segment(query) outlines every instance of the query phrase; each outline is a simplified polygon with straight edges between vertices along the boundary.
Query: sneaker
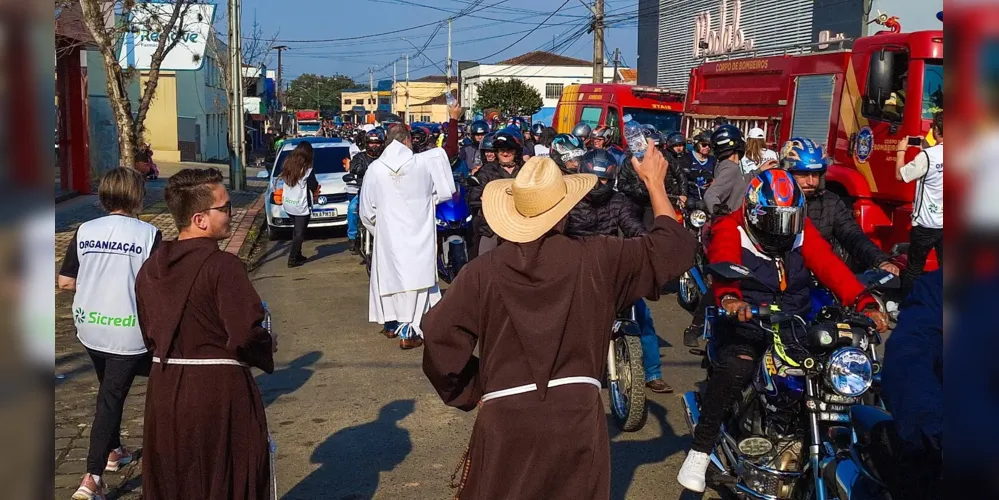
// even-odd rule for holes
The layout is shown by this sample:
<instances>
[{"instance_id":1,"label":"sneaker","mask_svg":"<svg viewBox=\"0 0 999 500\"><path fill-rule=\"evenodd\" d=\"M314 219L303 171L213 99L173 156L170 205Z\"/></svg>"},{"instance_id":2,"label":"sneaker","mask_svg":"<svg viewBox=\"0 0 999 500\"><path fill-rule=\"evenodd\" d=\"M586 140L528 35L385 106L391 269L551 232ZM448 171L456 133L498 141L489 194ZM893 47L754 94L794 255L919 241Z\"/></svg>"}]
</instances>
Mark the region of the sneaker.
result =
<instances>
[{"instance_id":1,"label":"sneaker","mask_svg":"<svg viewBox=\"0 0 999 500\"><path fill-rule=\"evenodd\" d=\"M699 347L698 340L703 335L704 325L702 324L691 324L683 331L683 342L684 346L694 348Z\"/></svg>"},{"instance_id":2,"label":"sneaker","mask_svg":"<svg viewBox=\"0 0 999 500\"><path fill-rule=\"evenodd\" d=\"M674 389L661 378L657 378L646 382L646 387L650 389L653 393L672 393Z\"/></svg>"},{"instance_id":3,"label":"sneaker","mask_svg":"<svg viewBox=\"0 0 999 500\"><path fill-rule=\"evenodd\" d=\"M134 459L134 454L125 447L123 446L118 449L112 451L109 455L105 470L107 471L114 472L118 471L121 467L131 463Z\"/></svg>"},{"instance_id":4,"label":"sneaker","mask_svg":"<svg viewBox=\"0 0 999 500\"><path fill-rule=\"evenodd\" d=\"M707 468L710 462L710 458L708 454L691 450L688 454L677 476L677 480L685 489L699 493L703 493L705 489L705 476Z\"/></svg>"},{"instance_id":5,"label":"sneaker","mask_svg":"<svg viewBox=\"0 0 999 500\"><path fill-rule=\"evenodd\" d=\"M90 473L85 474L77 491L72 496L72 500L106 500L106 493L103 481L99 483L95 481Z\"/></svg>"}]
</instances>

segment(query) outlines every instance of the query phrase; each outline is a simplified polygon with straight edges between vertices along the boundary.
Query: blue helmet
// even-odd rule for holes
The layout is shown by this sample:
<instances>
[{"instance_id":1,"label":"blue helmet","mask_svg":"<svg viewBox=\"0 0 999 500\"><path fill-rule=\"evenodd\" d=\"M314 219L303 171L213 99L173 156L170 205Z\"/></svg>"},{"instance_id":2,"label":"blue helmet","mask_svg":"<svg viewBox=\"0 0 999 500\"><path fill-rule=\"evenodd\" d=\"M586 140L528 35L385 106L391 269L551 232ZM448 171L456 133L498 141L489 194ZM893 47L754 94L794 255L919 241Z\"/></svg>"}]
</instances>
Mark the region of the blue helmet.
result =
<instances>
[{"instance_id":1,"label":"blue helmet","mask_svg":"<svg viewBox=\"0 0 999 500\"><path fill-rule=\"evenodd\" d=\"M612 180L616 179L619 167L618 161L609 151L602 149L594 149L585 153L579 166L579 173L588 173L593 174L602 179Z\"/></svg>"},{"instance_id":2,"label":"blue helmet","mask_svg":"<svg viewBox=\"0 0 999 500\"><path fill-rule=\"evenodd\" d=\"M569 168L569 162L581 158L586 152L585 146L580 138L570 134L560 134L553 139L550 149L549 155L563 171L576 170L576 166Z\"/></svg>"},{"instance_id":3,"label":"blue helmet","mask_svg":"<svg viewBox=\"0 0 999 500\"><path fill-rule=\"evenodd\" d=\"M774 254L790 250L805 226L805 196L791 174L779 169L771 169L755 175L748 185L743 206L745 223L744 227L750 238L759 248L768 254Z\"/></svg>"},{"instance_id":4,"label":"blue helmet","mask_svg":"<svg viewBox=\"0 0 999 500\"><path fill-rule=\"evenodd\" d=\"M537 137L544 133L545 127L544 123L538 122L532 123L531 130L532 134Z\"/></svg>"},{"instance_id":5,"label":"blue helmet","mask_svg":"<svg viewBox=\"0 0 999 500\"><path fill-rule=\"evenodd\" d=\"M781 168L792 173L808 173L812 172L823 173L827 170L829 161L824 155L823 148L810 139L798 137L793 137L786 142L781 151Z\"/></svg>"}]
</instances>

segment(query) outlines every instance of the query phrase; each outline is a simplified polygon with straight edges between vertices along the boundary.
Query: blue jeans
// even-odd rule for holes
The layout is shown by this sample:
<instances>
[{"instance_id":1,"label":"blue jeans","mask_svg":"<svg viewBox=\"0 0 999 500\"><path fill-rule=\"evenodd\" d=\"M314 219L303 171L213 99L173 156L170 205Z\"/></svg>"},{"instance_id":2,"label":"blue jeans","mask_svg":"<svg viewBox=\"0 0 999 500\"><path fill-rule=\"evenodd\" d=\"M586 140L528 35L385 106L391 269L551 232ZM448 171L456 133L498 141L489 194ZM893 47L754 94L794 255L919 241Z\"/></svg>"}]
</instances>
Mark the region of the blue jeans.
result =
<instances>
[{"instance_id":1,"label":"blue jeans","mask_svg":"<svg viewBox=\"0 0 999 500\"><path fill-rule=\"evenodd\" d=\"M347 238L352 241L356 239L358 231L359 215L358 217L359 195L355 195L350 198L348 206L347 225Z\"/></svg>"},{"instance_id":2,"label":"blue jeans","mask_svg":"<svg viewBox=\"0 0 999 500\"><path fill-rule=\"evenodd\" d=\"M643 353L643 364L645 371L645 382L662 378L662 368L659 351L659 340L655 330L650 310L643 299L639 299L635 304L636 318L639 327L641 331L640 339Z\"/></svg>"}]
</instances>

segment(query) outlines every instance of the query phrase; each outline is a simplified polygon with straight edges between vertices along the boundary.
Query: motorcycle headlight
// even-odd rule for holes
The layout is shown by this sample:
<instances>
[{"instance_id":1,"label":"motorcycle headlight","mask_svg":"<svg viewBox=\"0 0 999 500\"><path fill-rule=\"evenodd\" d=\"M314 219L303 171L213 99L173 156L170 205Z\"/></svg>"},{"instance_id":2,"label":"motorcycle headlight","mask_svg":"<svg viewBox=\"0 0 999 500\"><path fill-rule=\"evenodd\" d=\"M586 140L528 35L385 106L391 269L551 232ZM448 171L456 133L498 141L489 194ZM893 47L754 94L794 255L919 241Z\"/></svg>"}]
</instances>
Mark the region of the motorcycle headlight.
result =
<instances>
[{"instance_id":1,"label":"motorcycle headlight","mask_svg":"<svg viewBox=\"0 0 999 500\"><path fill-rule=\"evenodd\" d=\"M708 219L706 212L699 210L693 210L689 215L689 221L693 227L699 228L705 225Z\"/></svg>"},{"instance_id":2,"label":"motorcycle headlight","mask_svg":"<svg viewBox=\"0 0 999 500\"><path fill-rule=\"evenodd\" d=\"M826 370L826 383L837 393L846 397L857 397L863 394L871 387L873 379L873 366L867 354L860 349L853 347L846 347L837 350L829 357Z\"/></svg>"}]
</instances>

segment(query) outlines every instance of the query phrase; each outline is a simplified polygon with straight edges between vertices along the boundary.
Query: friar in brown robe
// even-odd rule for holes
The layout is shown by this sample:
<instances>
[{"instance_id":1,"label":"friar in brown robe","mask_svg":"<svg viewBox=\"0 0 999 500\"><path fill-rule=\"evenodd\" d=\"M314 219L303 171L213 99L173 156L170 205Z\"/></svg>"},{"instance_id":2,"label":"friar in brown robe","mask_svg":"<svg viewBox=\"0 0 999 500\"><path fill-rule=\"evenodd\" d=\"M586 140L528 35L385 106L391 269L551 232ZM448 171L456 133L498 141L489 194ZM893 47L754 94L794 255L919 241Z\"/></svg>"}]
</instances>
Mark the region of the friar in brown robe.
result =
<instances>
[{"instance_id":1,"label":"friar in brown robe","mask_svg":"<svg viewBox=\"0 0 999 500\"><path fill-rule=\"evenodd\" d=\"M597 385L605 370L612 325L617 313L643 297L657 299L662 286L691 267L697 243L692 234L674 220L664 188L665 165L650 165L663 158L650 150L646 167L639 170L651 192L656 218L652 229L642 237L632 239L596 237L574 239L562 234L565 211L538 201L545 198L547 192L538 192L538 184L557 184L558 167L531 159L511 185L496 186L484 194L484 210L491 227L507 242L468 263L436 306L424 318L425 347L423 369L445 403L467 411L474 409L487 394L530 384L537 386L531 391L481 402L468 451L467 475L458 497L462 499L608 499L610 494L610 455L606 418ZM507 199L506 216L490 218L490 197L518 196L526 202L512 210ZM572 187L556 186L551 199L574 204ZM589 377L591 382L549 386L549 380ZM532 211L540 217L553 217L563 222L533 223ZM518 224L534 224L535 236ZM473 355L477 343L481 358ZM554 174L538 171L554 168Z\"/></svg>"},{"instance_id":2,"label":"friar in brown robe","mask_svg":"<svg viewBox=\"0 0 999 500\"><path fill-rule=\"evenodd\" d=\"M217 178L215 200L207 210L188 209L197 224L205 224L207 237L186 238L182 228L180 240L163 242L157 252L142 267L136 279L136 299L139 323L147 348L155 356L147 387L144 421L142 482L144 500L209 499L268 499L270 474L267 424L263 403L250 367L273 373L274 340L262 324L265 312L242 262L234 255L219 250L216 239L227 234L228 216L215 207L224 207L229 198ZM202 220L200 214L217 220Z\"/></svg>"}]
</instances>

